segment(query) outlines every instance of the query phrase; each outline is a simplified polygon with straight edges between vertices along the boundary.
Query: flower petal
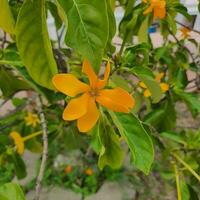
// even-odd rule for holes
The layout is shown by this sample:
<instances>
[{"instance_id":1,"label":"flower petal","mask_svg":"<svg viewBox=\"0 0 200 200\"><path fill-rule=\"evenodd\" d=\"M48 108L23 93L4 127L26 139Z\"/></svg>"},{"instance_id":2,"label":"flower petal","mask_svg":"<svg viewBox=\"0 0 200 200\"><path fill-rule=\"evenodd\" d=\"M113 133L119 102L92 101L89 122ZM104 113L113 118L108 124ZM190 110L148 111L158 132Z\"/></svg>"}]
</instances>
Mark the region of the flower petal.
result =
<instances>
[{"instance_id":1,"label":"flower petal","mask_svg":"<svg viewBox=\"0 0 200 200\"><path fill-rule=\"evenodd\" d=\"M147 89L145 89L144 94L143 92L144 97L150 97L152 95L150 91Z\"/></svg>"},{"instance_id":2,"label":"flower petal","mask_svg":"<svg viewBox=\"0 0 200 200\"><path fill-rule=\"evenodd\" d=\"M165 92L169 90L169 85L166 83L160 83L160 85L162 92Z\"/></svg>"},{"instance_id":3,"label":"flower petal","mask_svg":"<svg viewBox=\"0 0 200 200\"><path fill-rule=\"evenodd\" d=\"M139 86L142 88L146 89L147 87L144 82L139 82Z\"/></svg>"},{"instance_id":4,"label":"flower petal","mask_svg":"<svg viewBox=\"0 0 200 200\"><path fill-rule=\"evenodd\" d=\"M13 139L16 146L17 153L21 155L22 153L23 155L24 149L24 143L23 139L19 133L14 131L10 133L10 137Z\"/></svg>"},{"instance_id":5,"label":"flower petal","mask_svg":"<svg viewBox=\"0 0 200 200\"><path fill-rule=\"evenodd\" d=\"M107 62L106 68L104 74L104 79L103 80L99 80L98 82L98 86L97 86L99 89L104 88L108 80L110 73L110 62Z\"/></svg>"},{"instance_id":6,"label":"flower petal","mask_svg":"<svg viewBox=\"0 0 200 200\"><path fill-rule=\"evenodd\" d=\"M63 113L63 119L67 121L68 119L69 121L77 119L81 117L86 114L88 107L88 101L89 95L86 93L83 94L83 95L77 98L70 100L70 101L65 109Z\"/></svg>"},{"instance_id":7,"label":"flower petal","mask_svg":"<svg viewBox=\"0 0 200 200\"><path fill-rule=\"evenodd\" d=\"M114 89L106 89L101 91L99 96L96 99L97 102L106 107L114 111L119 112L123 112L127 113L131 110L130 109L134 107L135 102L133 98L129 93L124 90L120 88L116 88Z\"/></svg>"},{"instance_id":8,"label":"flower petal","mask_svg":"<svg viewBox=\"0 0 200 200\"><path fill-rule=\"evenodd\" d=\"M83 63L82 71L88 76L90 83L91 86L96 87L96 86L98 79L97 74L96 76L95 72L90 64L88 60L84 60Z\"/></svg>"},{"instance_id":9,"label":"flower petal","mask_svg":"<svg viewBox=\"0 0 200 200\"><path fill-rule=\"evenodd\" d=\"M99 112L96 106L95 100L91 97L90 96L88 103L88 109L86 114L80 118L78 119L77 124L78 128L80 132L87 132L94 127L94 126L99 118Z\"/></svg>"},{"instance_id":10,"label":"flower petal","mask_svg":"<svg viewBox=\"0 0 200 200\"><path fill-rule=\"evenodd\" d=\"M157 74L155 78L156 81L160 82L163 77L164 77L164 73L162 72L158 74Z\"/></svg>"},{"instance_id":11,"label":"flower petal","mask_svg":"<svg viewBox=\"0 0 200 200\"><path fill-rule=\"evenodd\" d=\"M58 74L53 77L52 81L56 89L61 92L71 97L73 97L77 95L78 94L85 92L89 90L89 86L86 84L80 81L74 76L71 74Z\"/></svg>"},{"instance_id":12,"label":"flower petal","mask_svg":"<svg viewBox=\"0 0 200 200\"><path fill-rule=\"evenodd\" d=\"M155 7L154 10L154 19L158 18L163 19L165 18L166 14L166 9L165 8Z\"/></svg>"}]
</instances>

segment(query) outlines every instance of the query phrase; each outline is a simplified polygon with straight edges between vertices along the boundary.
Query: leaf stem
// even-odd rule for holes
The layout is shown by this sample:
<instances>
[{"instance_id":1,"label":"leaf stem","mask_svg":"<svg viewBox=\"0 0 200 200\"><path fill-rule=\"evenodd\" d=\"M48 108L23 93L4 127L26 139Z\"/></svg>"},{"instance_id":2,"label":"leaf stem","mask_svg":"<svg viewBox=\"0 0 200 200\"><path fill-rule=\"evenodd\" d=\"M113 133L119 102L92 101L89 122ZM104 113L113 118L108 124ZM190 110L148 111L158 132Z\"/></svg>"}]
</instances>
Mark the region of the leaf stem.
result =
<instances>
[{"instance_id":1,"label":"leaf stem","mask_svg":"<svg viewBox=\"0 0 200 200\"><path fill-rule=\"evenodd\" d=\"M200 182L200 176L189 166L191 165L189 165L183 160L175 153L171 153L171 155L183 165L184 165L185 168L195 177L196 177L199 182Z\"/></svg>"},{"instance_id":2,"label":"leaf stem","mask_svg":"<svg viewBox=\"0 0 200 200\"><path fill-rule=\"evenodd\" d=\"M23 140L24 142L37 136L42 134L43 132L42 131L38 131L36 132L31 134L25 137L23 137Z\"/></svg>"},{"instance_id":3,"label":"leaf stem","mask_svg":"<svg viewBox=\"0 0 200 200\"><path fill-rule=\"evenodd\" d=\"M177 195L178 200L182 200L181 194L180 183L179 176L179 172L177 168L177 166L178 165L174 164L174 169L176 181Z\"/></svg>"}]
</instances>

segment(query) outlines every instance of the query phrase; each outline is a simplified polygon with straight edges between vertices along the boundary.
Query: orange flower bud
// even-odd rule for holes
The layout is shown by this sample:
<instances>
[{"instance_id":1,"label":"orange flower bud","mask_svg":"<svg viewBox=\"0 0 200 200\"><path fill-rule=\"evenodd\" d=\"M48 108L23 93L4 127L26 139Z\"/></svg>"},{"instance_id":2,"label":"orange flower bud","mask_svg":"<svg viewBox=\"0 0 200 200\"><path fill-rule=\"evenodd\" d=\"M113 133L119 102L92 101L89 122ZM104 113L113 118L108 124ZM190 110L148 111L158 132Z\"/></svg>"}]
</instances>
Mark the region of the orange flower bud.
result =
<instances>
[{"instance_id":1,"label":"orange flower bud","mask_svg":"<svg viewBox=\"0 0 200 200\"><path fill-rule=\"evenodd\" d=\"M87 168L85 171L85 174L89 176L93 175L94 172L93 171L91 168Z\"/></svg>"},{"instance_id":2,"label":"orange flower bud","mask_svg":"<svg viewBox=\"0 0 200 200\"><path fill-rule=\"evenodd\" d=\"M71 165L70 165L66 166L66 168L64 169L64 173L67 174L71 173L73 169Z\"/></svg>"}]
</instances>

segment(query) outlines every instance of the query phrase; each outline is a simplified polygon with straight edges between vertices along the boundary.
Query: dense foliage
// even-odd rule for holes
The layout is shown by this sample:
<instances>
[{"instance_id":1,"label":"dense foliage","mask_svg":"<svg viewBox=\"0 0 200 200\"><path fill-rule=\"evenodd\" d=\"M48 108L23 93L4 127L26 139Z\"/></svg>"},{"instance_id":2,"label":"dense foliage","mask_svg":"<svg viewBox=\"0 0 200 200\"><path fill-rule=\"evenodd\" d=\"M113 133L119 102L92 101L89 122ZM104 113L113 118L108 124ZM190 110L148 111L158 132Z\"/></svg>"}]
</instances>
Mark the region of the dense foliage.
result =
<instances>
[{"instance_id":1,"label":"dense foliage","mask_svg":"<svg viewBox=\"0 0 200 200\"><path fill-rule=\"evenodd\" d=\"M182 200L195 200L199 198L200 166L200 135L199 124L193 126L188 119L184 124L176 123L184 111L178 111L185 105L191 114L185 117L199 118L200 106L199 92L200 88L200 46L198 41L191 35L200 33L178 22L176 18L178 14L184 16L188 21L192 21L192 16L188 14L187 9L179 0L145 0L141 1L129 0L33 0L0 0L0 89L1 93L0 116L0 199L10 200L25 199L25 194L36 187L36 199L38 199L41 181L44 186L57 185L81 193L83 197L98 191L105 180L126 181L132 184L137 193L135 199L164 199L169 191L175 191L172 198ZM38 161L36 168L37 176L28 184L20 186L12 182L13 178L22 179L28 175L23 155L25 150L41 155L42 162ZM157 24L162 42L161 46L155 46L154 41L150 32ZM119 22L114 14L118 13L120 8L124 15ZM162 187L162 192L155 191L156 184ZM53 19L53 25L47 24L47 19Z\"/></svg>"}]
</instances>

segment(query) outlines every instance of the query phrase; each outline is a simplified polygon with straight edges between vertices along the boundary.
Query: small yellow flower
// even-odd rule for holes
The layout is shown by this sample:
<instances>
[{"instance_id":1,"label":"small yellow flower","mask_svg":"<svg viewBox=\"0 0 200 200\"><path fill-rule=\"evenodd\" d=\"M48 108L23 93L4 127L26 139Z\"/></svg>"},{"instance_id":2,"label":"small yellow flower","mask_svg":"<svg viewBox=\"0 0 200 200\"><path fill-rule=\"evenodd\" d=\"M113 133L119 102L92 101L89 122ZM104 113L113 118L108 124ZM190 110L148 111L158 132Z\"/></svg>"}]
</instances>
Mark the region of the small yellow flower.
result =
<instances>
[{"instance_id":1,"label":"small yellow flower","mask_svg":"<svg viewBox=\"0 0 200 200\"><path fill-rule=\"evenodd\" d=\"M17 153L21 155L22 153L23 155L24 149L24 141L22 136L21 138L21 136L18 132L14 131L10 133L10 136L14 141L16 148Z\"/></svg>"},{"instance_id":2,"label":"small yellow flower","mask_svg":"<svg viewBox=\"0 0 200 200\"><path fill-rule=\"evenodd\" d=\"M9 134L10 136L14 141L14 142L16 149L17 153L21 155L22 154L24 153L24 145L25 147L24 142L26 141L33 138L34 137L38 136L38 135L42 134L42 131L39 131L31 134L27 136L23 137L17 132L15 131L13 131Z\"/></svg>"},{"instance_id":3,"label":"small yellow flower","mask_svg":"<svg viewBox=\"0 0 200 200\"><path fill-rule=\"evenodd\" d=\"M166 83L161 82L161 80L164 76L164 73L162 72L158 74L155 78L155 80L159 82L160 87L163 93L164 93L169 90L169 85ZM139 86L144 89L143 95L146 97L150 97L152 95L150 91L147 87L144 82L139 82Z\"/></svg>"},{"instance_id":4,"label":"small yellow flower","mask_svg":"<svg viewBox=\"0 0 200 200\"><path fill-rule=\"evenodd\" d=\"M181 37L184 38L188 38L190 35L191 30L188 28L184 27L178 30L182 31L181 32Z\"/></svg>"},{"instance_id":5,"label":"small yellow flower","mask_svg":"<svg viewBox=\"0 0 200 200\"><path fill-rule=\"evenodd\" d=\"M156 81L160 82L163 77L164 77L164 73L162 72L158 74L155 78Z\"/></svg>"},{"instance_id":6,"label":"small yellow flower","mask_svg":"<svg viewBox=\"0 0 200 200\"><path fill-rule=\"evenodd\" d=\"M71 171L72 173L73 167L70 165L69 165L65 167L64 172L65 174L69 174Z\"/></svg>"},{"instance_id":7,"label":"small yellow flower","mask_svg":"<svg viewBox=\"0 0 200 200\"><path fill-rule=\"evenodd\" d=\"M89 176L92 176L94 172L93 171L91 168L88 168L85 170L85 174Z\"/></svg>"},{"instance_id":8,"label":"small yellow flower","mask_svg":"<svg viewBox=\"0 0 200 200\"><path fill-rule=\"evenodd\" d=\"M71 100L69 102L63 113L63 119L67 121L77 120L77 126L80 132L87 132L94 127L99 118L99 112L97 108L96 103L97 102L102 105L109 109L117 112L121 112L128 113L135 103L133 97L126 91L119 87L112 89L104 89L107 83L109 77L110 71L110 63L108 62L105 70L104 77L102 80L98 78L89 62L86 60L84 60L82 69L84 73L88 76L90 84L86 84L80 81L74 76L71 74L58 74L53 77L53 83L56 89L61 92L71 97L75 97ZM77 97L78 94L83 94Z\"/></svg>"},{"instance_id":9,"label":"small yellow flower","mask_svg":"<svg viewBox=\"0 0 200 200\"><path fill-rule=\"evenodd\" d=\"M149 14L149 13L153 12L154 19L158 18L163 19L165 18L166 14L166 1L164 0L150 0L150 6L142 13L145 15ZM147 0L143 0L144 3L147 3Z\"/></svg>"},{"instance_id":10,"label":"small yellow flower","mask_svg":"<svg viewBox=\"0 0 200 200\"><path fill-rule=\"evenodd\" d=\"M161 90L165 93L165 92L169 90L169 85L166 83L160 83Z\"/></svg>"},{"instance_id":11,"label":"small yellow flower","mask_svg":"<svg viewBox=\"0 0 200 200\"><path fill-rule=\"evenodd\" d=\"M37 114L34 114L30 112L29 111L26 117L24 117L24 121L25 120L27 126L31 126L35 127L36 125L40 123L40 121Z\"/></svg>"}]
</instances>

